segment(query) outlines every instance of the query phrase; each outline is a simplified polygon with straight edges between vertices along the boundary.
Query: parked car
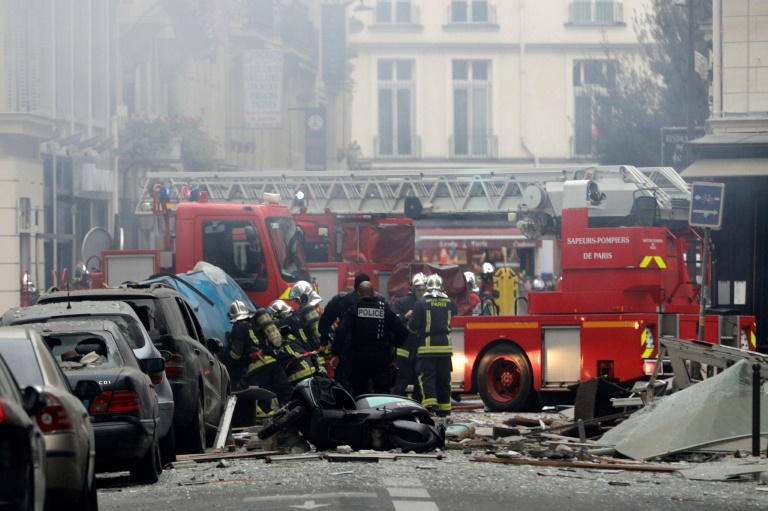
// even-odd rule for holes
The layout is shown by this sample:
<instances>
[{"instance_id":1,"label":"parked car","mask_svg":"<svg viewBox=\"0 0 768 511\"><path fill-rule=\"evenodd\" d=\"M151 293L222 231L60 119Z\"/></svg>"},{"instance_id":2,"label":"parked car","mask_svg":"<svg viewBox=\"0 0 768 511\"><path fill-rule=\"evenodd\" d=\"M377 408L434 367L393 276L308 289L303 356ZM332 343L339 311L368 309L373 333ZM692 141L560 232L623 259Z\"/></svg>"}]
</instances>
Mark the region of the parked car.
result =
<instances>
[{"instance_id":1,"label":"parked car","mask_svg":"<svg viewBox=\"0 0 768 511\"><path fill-rule=\"evenodd\" d=\"M175 403L174 424L176 428L176 445L179 452L200 453L205 451L207 440L212 440L218 428L231 387L228 371L215 354L223 348L220 340L213 338L206 339L198 319L187 300L175 289L166 284L160 282L146 285L138 284L127 284L117 288L51 293L40 299L39 304L72 303L80 301L108 301L119 300L131 306L136 313L158 349L170 351L171 356L166 365L166 373L171 384Z\"/></svg>"},{"instance_id":2,"label":"parked car","mask_svg":"<svg viewBox=\"0 0 768 511\"><path fill-rule=\"evenodd\" d=\"M80 320L99 319L112 321L117 325L138 360L162 357L160 351L155 347L137 315L129 305L121 302L111 302L97 301L90 302L39 304L27 307L12 308L5 312L0 320L0 325L30 325L36 323L49 323ZM175 460L175 441L173 425L174 411L173 391L164 370L158 377L158 383L154 384L154 389L157 395L160 418L159 429L161 455L163 463Z\"/></svg>"},{"instance_id":3,"label":"parked car","mask_svg":"<svg viewBox=\"0 0 768 511\"><path fill-rule=\"evenodd\" d=\"M142 484L154 484L162 471L158 434L159 412L157 396L153 388L164 368L164 359L157 357L138 360L117 325L113 321L100 320L66 321L38 324L34 328L39 331L73 388L75 396L84 404L93 420L96 450L96 468L98 472L130 470L130 480Z\"/></svg>"},{"instance_id":4,"label":"parked car","mask_svg":"<svg viewBox=\"0 0 768 511\"><path fill-rule=\"evenodd\" d=\"M44 436L47 456L46 481L48 507L53 509L98 510L97 492L94 476L95 445L93 424L82 402L73 395L69 383L41 336L32 329L20 327L2 327L0 331L0 354L4 357L20 386L33 386L42 391L47 404L42 414L36 416L37 424Z\"/></svg>"},{"instance_id":5,"label":"parked car","mask_svg":"<svg viewBox=\"0 0 768 511\"><path fill-rule=\"evenodd\" d=\"M42 393L33 387L26 387L21 390L1 355L0 357L0 454L0 509L13 509L41 511L45 508L46 474L46 455L44 438L33 417L43 412L47 404Z\"/></svg>"}]
</instances>

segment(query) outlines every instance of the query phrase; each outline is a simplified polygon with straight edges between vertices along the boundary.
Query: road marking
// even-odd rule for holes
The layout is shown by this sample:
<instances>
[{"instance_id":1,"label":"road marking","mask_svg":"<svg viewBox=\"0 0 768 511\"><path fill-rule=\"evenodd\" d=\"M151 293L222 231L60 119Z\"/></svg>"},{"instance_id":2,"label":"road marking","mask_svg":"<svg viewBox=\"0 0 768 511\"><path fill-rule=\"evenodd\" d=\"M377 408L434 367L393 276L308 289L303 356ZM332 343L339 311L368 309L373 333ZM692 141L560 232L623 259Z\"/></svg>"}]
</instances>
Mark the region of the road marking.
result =
<instances>
[{"instance_id":1,"label":"road marking","mask_svg":"<svg viewBox=\"0 0 768 511\"><path fill-rule=\"evenodd\" d=\"M434 502L426 501L393 501L394 506L396 511L439 511L439 509Z\"/></svg>"},{"instance_id":2,"label":"road marking","mask_svg":"<svg viewBox=\"0 0 768 511\"><path fill-rule=\"evenodd\" d=\"M314 500L308 500L310 501L306 501L303 505L290 505L289 507L297 508L302 509L316 509L322 507L328 506L331 505L326 503L324 504L316 504Z\"/></svg>"},{"instance_id":3,"label":"road marking","mask_svg":"<svg viewBox=\"0 0 768 511\"><path fill-rule=\"evenodd\" d=\"M341 492L339 493L312 494L302 495L279 495L271 496L249 497L244 498L242 502L259 502L274 501L297 500L301 500L305 502L311 499L324 499L347 498L370 498L375 499L379 496L375 493L349 492Z\"/></svg>"},{"instance_id":4,"label":"road marking","mask_svg":"<svg viewBox=\"0 0 768 511\"><path fill-rule=\"evenodd\" d=\"M422 498L431 498L427 490L423 488L386 488L391 497Z\"/></svg>"}]
</instances>

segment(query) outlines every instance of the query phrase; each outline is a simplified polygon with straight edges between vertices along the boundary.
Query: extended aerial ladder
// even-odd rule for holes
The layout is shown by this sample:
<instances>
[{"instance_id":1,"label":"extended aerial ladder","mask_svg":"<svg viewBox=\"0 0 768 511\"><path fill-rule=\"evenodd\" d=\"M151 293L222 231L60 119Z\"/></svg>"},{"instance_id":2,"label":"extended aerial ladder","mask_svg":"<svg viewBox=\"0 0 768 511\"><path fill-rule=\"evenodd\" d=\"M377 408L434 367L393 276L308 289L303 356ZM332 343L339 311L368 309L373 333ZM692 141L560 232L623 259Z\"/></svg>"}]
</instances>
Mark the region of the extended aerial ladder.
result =
<instances>
[{"instance_id":1,"label":"extended aerial ladder","mask_svg":"<svg viewBox=\"0 0 768 511\"><path fill-rule=\"evenodd\" d=\"M265 171L251 172L152 172L147 174L141 198L136 209L136 214L151 214L156 185L170 187L170 201L177 200L184 190L196 189L207 191L209 201L258 203L265 193L279 194L282 205L296 206L295 193L302 190L306 197L303 207L306 214L323 214L327 209L338 215L382 214L401 215L415 205L425 215L506 215L526 210L526 190L543 189L547 184L585 177L612 174L655 197L661 215L674 210L680 215L683 209L687 213L689 201L689 187L674 169L668 167L638 168L627 166L599 167L582 166L565 168L499 168L456 170L406 170L378 171L374 173Z\"/></svg>"}]
</instances>

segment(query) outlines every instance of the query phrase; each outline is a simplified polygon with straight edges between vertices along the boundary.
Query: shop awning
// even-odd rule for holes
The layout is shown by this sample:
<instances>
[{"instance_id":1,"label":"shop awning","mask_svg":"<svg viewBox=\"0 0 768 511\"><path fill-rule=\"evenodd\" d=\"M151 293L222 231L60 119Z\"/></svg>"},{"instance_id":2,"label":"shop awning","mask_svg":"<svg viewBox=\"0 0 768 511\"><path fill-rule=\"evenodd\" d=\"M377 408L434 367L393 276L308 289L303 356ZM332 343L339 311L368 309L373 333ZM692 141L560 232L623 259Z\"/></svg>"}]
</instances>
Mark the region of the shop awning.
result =
<instances>
[{"instance_id":1,"label":"shop awning","mask_svg":"<svg viewBox=\"0 0 768 511\"><path fill-rule=\"evenodd\" d=\"M440 248L481 250L486 249L499 249L504 247L527 248L536 248L541 246L541 240L531 240L522 235L518 228L473 228L463 227L461 228L416 228L416 249L431 249Z\"/></svg>"},{"instance_id":2,"label":"shop awning","mask_svg":"<svg viewBox=\"0 0 768 511\"><path fill-rule=\"evenodd\" d=\"M768 176L768 159L764 158L736 158L732 159L702 159L694 161L691 165L679 174L685 179L698 178L746 177Z\"/></svg>"}]
</instances>

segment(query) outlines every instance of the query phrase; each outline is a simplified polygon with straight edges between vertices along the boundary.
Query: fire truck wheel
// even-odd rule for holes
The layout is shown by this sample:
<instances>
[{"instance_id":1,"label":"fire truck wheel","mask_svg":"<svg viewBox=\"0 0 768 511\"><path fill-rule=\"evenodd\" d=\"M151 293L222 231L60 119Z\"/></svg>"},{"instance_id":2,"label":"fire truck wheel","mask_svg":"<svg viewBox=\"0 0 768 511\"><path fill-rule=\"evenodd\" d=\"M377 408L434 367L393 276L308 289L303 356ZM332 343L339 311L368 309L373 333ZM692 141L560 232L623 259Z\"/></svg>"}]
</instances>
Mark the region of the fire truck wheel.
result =
<instances>
[{"instance_id":1,"label":"fire truck wheel","mask_svg":"<svg viewBox=\"0 0 768 511\"><path fill-rule=\"evenodd\" d=\"M477 382L480 395L484 403L491 411L508 412L521 410L526 404L532 392L532 370L523 352L518 347L506 344L493 347L484 355L479 364Z\"/></svg>"}]
</instances>

